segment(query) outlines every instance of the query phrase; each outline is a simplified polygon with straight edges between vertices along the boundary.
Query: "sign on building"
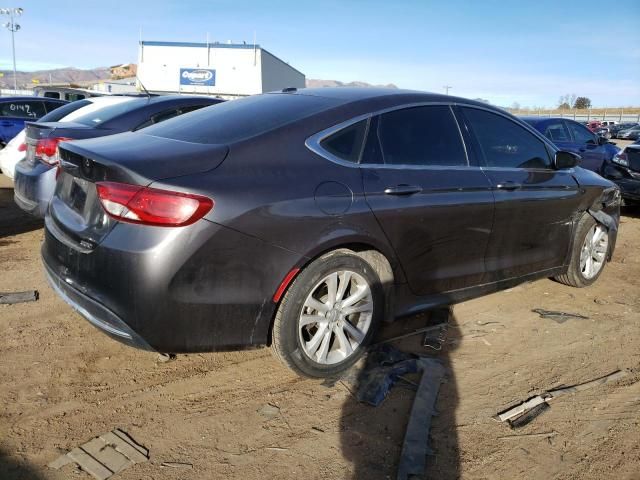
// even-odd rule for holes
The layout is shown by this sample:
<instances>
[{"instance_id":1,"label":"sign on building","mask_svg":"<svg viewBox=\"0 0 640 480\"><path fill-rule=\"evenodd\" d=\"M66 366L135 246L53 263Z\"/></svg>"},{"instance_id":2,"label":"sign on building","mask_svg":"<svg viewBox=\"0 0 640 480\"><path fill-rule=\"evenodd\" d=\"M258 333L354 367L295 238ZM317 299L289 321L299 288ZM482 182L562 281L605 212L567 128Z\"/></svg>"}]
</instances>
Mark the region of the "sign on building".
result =
<instances>
[{"instance_id":1,"label":"sign on building","mask_svg":"<svg viewBox=\"0 0 640 480\"><path fill-rule=\"evenodd\" d=\"M201 86L215 86L216 74L216 69L188 68L180 68L180 85Z\"/></svg>"}]
</instances>

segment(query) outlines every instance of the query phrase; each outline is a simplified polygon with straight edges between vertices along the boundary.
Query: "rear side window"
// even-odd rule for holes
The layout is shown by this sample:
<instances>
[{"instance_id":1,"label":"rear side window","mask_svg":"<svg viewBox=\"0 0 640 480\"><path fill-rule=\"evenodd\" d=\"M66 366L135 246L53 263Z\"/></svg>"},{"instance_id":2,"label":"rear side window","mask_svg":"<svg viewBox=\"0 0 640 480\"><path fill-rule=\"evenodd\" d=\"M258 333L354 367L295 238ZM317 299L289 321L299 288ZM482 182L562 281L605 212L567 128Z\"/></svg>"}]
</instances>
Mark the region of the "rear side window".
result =
<instances>
[{"instance_id":1,"label":"rear side window","mask_svg":"<svg viewBox=\"0 0 640 480\"><path fill-rule=\"evenodd\" d=\"M576 143L596 143L595 136L592 132L585 127L579 124L571 122L568 122L569 128L571 132Z\"/></svg>"},{"instance_id":2,"label":"rear side window","mask_svg":"<svg viewBox=\"0 0 640 480\"><path fill-rule=\"evenodd\" d=\"M44 95L44 97L58 99L60 99L60 93L58 92L45 92Z\"/></svg>"},{"instance_id":3,"label":"rear side window","mask_svg":"<svg viewBox=\"0 0 640 480\"><path fill-rule=\"evenodd\" d=\"M45 115L46 113L44 105L41 101L28 101L20 101L4 102L0 103L0 117L12 117L28 119L37 119Z\"/></svg>"},{"instance_id":4,"label":"rear side window","mask_svg":"<svg viewBox=\"0 0 640 480\"><path fill-rule=\"evenodd\" d=\"M400 165L433 166L467 166L467 160L459 130L451 109L447 106L427 106L402 109L383 114L378 117L377 131L372 133L377 135L382 155L382 159L385 164Z\"/></svg>"},{"instance_id":5,"label":"rear side window","mask_svg":"<svg viewBox=\"0 0 640 480\"><path fill-rule=\"evenodd\" d=\"M479 109L471 108L463 108L464 114L470 123L487 166L491 167L512 168L551 168L551 162L545 144L533 134L513 121L494 113Z\"/></svg>"},{"instance_id":6,"label":"rear side window","mask_svg":"<svg viewBox=\"0 0 640 480\"><path fill-rule=\"evenodd\" d=\"M558 122L549 125L545 131L545 136L554 142L567 142L571 141L569 134L563 122Z\"/></svg>"},{"instance_id":7,"label":"rear side window","mask_svg":"<svg viewBox=\"0 0 640 480\"><path fill-rule=\"evenodd\" d=\"M335 133L321 141L320 144L326 151L343 160L358 163L366 131L367 121L363 120L347 127Z\"/></svg>"},{"instance_id":8,"label":"rear side window","mask_svg":"<svg viewBox=\"0 0 640 480\"><path fill-rule=\"evenodd\" d=\"M184 116L180 116L149 127L144 132L145 134L195 143L214 144L225 144L240 141L278 128L340 104L342 101L324 97L296 94L263 94L225 102L210 106Z\"/></svg>"},{"instance_id":9,"label":"rear side window","mask_svg":"<svg viewBox=\"0 0 640 480\"><path fill-rule=\"evenodd\" d=\"M60 120L71 113L87 105L92 103L88 100L79 100L81 101L74 102L60 106L57 104L59 107L42 117L39 121L42 122L56 122Z\"/></svg>"}]
</instances>

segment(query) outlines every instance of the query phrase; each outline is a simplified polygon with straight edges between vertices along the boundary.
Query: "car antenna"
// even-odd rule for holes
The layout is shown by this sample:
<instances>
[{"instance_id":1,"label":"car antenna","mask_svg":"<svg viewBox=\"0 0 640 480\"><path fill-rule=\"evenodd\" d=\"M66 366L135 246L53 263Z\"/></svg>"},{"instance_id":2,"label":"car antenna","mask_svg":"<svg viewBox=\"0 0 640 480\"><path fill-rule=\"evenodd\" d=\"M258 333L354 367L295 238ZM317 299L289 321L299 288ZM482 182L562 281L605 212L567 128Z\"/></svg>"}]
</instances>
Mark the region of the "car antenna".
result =
<instances>
[{"instance_id":1,"label":"car antenna","mask_svg":"<svg viewBox=\"0 0 640 480\"><path fill-rule=\"evenodd\" d=\"M151 94L149 92L143 84L137 75L136 74L136 78L141 87L144 91L148 98L151 98Z\"/></svg>"}]
</instances>

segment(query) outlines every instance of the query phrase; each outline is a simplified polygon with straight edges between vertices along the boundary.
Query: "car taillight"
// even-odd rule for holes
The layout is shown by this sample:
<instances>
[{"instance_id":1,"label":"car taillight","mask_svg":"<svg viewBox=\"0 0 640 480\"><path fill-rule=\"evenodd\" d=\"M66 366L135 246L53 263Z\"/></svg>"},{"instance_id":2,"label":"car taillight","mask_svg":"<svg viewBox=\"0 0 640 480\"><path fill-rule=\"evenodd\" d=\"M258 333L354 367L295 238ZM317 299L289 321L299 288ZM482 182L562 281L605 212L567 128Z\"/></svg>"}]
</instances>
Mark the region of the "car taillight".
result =
<instances>
[{"instance_id":1,"label":"car taillight","mask_svg":"<svg viewBox=\"0 0 640 480\"><path fill-rule=\"evenodd\" d=\"M19 145L17 150L20 152L22 152L26 151L27 147L26 142L25 144L24 142Z\"/></svg>"},{"instance_id":2,"label":"car taillight","mask_svg":"<svg viewBox=\"0 0 640 480\"><path fill-rule=\"evenodd\" d=\"M47 138L38 140L36 145L35 154L36 159L37 159L48 165L55 165L59 163L59 159L58 144L61 142L71 140L70 138L62 137L56 137L52 138Z\"/></svg>"},{"instance_id":3,"label":"car taillight","mask_svg":"<svg viewBox=\"0 0 640 480\"><path fill-rule=\"evenodd\" d=\"M612 159L613 162L623 166L628 167L630 166L628 157L626 153L624 152L618 152Z\"/></svg>"},{"instance_id":4,"label":"car taillight","mask_svg":"<svg viewBox=\"0 0 640 480\"><path fill-rule=\"evenodd\" d=\"M164 226L184 226L192 224L201 218L213 208L214 204L213 200L203 196L120 183L110 182L96 182L98 196L103 207L110 216L120 221L147 225Z\"/></svg>"}]
</instances>

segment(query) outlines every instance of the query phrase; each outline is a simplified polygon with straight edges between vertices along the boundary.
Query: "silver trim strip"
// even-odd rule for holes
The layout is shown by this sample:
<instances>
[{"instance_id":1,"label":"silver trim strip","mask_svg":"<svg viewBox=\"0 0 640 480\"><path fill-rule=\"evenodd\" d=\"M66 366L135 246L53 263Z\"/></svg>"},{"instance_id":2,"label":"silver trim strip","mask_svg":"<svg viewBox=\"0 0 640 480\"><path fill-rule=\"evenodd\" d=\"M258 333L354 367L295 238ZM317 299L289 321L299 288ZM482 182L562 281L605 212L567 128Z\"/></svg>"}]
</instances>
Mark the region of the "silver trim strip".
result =
<instances>
[{"instance_id":1,"label":"silver trim strip","mask_svg":"<svg viewBox=\"0 0 640 480\"><path fill-rule=\"evenodd\" d=\"M442 105L452 107L457 106L475 108L499 115L513 122L515 118L519 121L514 122L527 130L541 140L556 153L559 149L545 137L527 123L523 121L504 113L498 109L482 107L478 105L456 102L415 102L394 106L360 115L323 130L307 138L304 144L308 149L320 156L339 165L351 168L367 167L369 168L413 170L448 169L494 169L505 170L500 167L487 167L471 165L463 166L434 166L420 165L355 163L344 160L332 154L321 147L320 143L329 136L360 121L370 119L375 116L401 109L425 106L437 106ZM469 158L465 141L455 112L452 111L467 158L469 164ZM559 171L552 168L548 169L523 169L530 171ZM562 171L573 172L573 169ZM524 170L515 168L513 170Z\"/></svg>"}]
</instances>

